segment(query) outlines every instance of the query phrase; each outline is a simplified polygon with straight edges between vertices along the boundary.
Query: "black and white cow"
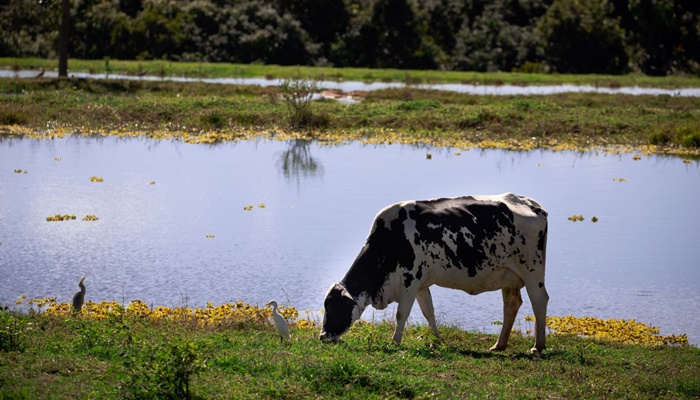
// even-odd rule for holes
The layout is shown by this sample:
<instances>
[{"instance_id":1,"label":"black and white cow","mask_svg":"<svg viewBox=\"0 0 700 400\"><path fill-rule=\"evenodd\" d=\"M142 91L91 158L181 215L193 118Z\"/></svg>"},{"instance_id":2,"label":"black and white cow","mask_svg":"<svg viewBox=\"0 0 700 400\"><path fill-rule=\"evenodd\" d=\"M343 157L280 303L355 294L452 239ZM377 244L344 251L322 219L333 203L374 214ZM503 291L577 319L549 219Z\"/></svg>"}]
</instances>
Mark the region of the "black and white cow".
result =
<instances>
[{"instance_id":1,"label":"black and white cow","mask_svg":"<svg viewBox=\"0 0 700 400\"><path fill-rule=\"evenodd\" d=\"M491 350L505 350L519 307L522 303L520 289L524 286L528 292L536 319L534 353L545 348L546 310L549 297L545 288L545 260L547 233L547 212L535 200L509 193L499 195L450 198L395 203L381 210L376 217L365 245L342 281L331 286L325 298L325 312L320 339L337 342L370 304L376 309L385 309L391 302L397 301L397 324L393 339L400 344L405 323L416 299L435 336L439 338L429 286L434 285L462 290L473 295L501 288L504 303L503 324L499 338Z\"/></svg>"}]
</instances>

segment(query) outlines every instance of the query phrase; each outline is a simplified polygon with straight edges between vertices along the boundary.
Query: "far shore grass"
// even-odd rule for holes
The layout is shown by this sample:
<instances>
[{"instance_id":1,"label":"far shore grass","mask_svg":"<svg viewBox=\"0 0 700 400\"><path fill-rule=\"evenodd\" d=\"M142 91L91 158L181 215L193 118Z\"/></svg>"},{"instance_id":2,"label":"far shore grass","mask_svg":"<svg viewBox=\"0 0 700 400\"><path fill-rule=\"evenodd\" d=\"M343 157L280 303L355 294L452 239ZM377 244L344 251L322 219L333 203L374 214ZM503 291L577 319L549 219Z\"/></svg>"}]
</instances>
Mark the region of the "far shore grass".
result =
<instances>
[{"instance_id":1,"label":"far shore grass","mask_svg":"<svg viewBox=\"0 0 700 400\"><path fill-rule=\"evenodd\" d=\"M158 76L201 78L256 78L279 79L293 78L299 76L332 81L395 82L414 84L423 83L462 83L496 85L504 84L521 85L547 85L568 84L615 88L623 86L655 87L672 89L677 88L700 87L700 77L687 75L674 75L663 77L653 77L637 73L622 75L525 73L517 72L480 72L386 69L317 67L313 66L291 66L194 62L176 62L164 60L137 61L114 60L106 58L102 60L84 60L70 59L68 64L69 72L77 73L137 75L144 72L149 75ZM0 68L11 70L27 69L57 71L58 60L30 58L0 58Z\"/></svg>"},{"instance_id":2,"label":"far shore grass","mask_svg":"<svg viewBox=\"0 0 700 400\"><path fill-rule=\"evenodd\" d=\"M0 78L0 135L18 135L45 138L74 134L144 136L204 143L246 139L258 136L273 136L279 139L304 139L335 143L357 140L375 143L401 143L462 148L502 148L514 150L546 149L588 151L622 151L649 154L669 154L692 158L700 158L700 98L694 97L581 93L569 93L549 95L487 96L418 89L410 86L366 92L356 104L323 99L313 101L302 126L291 123L295 117L284 99L283 88L172 81L94 79ZM343 79L357 78L344 69L306 68L182 63L109 61L110 70L131 73L143 68L148 71L168 64L168 74L191 74L206 67L206 76L254 76L261 74L309 82L315 77L332 72ZM679 77L657 78L622 76L626 84L642 78L676 88L678 79L689 86L700 86L699 79ZM22 68L49 68L53 60L0 59L0 65ZM591 76L560 76L560 83L590 83ZM458 74L433 71L436 80L466 80ZM70 65L91 69L103 65L96 61L72 61ZM380 78L398 71L366 70ZM503 74L512 83L529 74ZM540 84L557 76L540 74L537 79ZM481 74L477 80L486 81L494 74Z\"/></svg>"}]
</instances>

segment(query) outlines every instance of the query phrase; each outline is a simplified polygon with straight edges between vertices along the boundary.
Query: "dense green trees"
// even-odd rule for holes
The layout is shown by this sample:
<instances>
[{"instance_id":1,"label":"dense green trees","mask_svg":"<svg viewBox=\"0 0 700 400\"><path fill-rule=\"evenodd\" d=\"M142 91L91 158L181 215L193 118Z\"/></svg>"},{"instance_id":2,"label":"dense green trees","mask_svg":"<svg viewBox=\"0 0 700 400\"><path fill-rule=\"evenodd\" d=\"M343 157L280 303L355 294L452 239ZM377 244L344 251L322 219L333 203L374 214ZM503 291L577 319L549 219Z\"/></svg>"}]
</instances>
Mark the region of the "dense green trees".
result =
<instances>
[{"instance_id":1,"label":"dense green trees","mask_svg":"<svg viewBox=\"0 0 700 400\"><path fill-rule=\"evenodd\" d=\"M71 0L70 56L75 58L162 59L294 65L320 65L489 71L542 70L565 73L621 73L637 70L654 76L677 72L700 74L700 2L696 0L294 0ZM0 56L18 56L57 57L61 0L0 0Z\"/></svg>"}]
</instances>

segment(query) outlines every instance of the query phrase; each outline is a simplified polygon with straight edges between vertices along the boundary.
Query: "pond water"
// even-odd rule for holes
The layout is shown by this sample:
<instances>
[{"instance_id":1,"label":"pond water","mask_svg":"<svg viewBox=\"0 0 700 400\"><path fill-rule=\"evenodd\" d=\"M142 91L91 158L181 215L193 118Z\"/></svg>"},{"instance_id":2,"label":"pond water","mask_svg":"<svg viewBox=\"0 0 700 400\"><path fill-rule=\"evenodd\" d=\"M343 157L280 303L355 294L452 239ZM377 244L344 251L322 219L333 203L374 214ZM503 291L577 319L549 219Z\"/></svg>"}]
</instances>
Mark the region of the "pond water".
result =
<instances>
[{"instance_id":1,"label":"pond water","mask_svg":"<svg viewBox=\"0 0 700 400\"><path fill-rule=\"evenodd\" d=\"M550 212L546 286L551 297L548 314L633 319L661 327L661 334L687 333L692 344L700 344L700 206L700 164L675 158L586 153L539 151L469 150L355 143L331 147L306 142L246 141L209 146L140 139L70 137L56 140L3 139L0 144L0 303L11 304L22 294L33 297L56 296L59 301L69 301L81 276L85 275L88 301L141 299L153 305L200 306L240 300L259 306L272 299L303 310L319 311L328 285L341 280L363 244L377 210L395 201L511 191L535 198ZM500 292L470 296L463 292L435 287L432 292L439 322L494 333L500 328L491 323L503 318ZM393 318L394 305L385 311L366 310L365 319ZM518 318L521 330L527 327L522 317L533 312L523 289L524 303ZM57 214L75 214L77 220L48 223L45 218ZM426 323L416 306L410 318L417 323ZM585 216L583 223L567 220L573 214ZM81 221L88 214L97 215L99 221ZM103 182L91 182L91 176L103 177Z\"/></svg>"},{"instance_id":2,"label":"pond water","mask_svg":"<svg viewBox=\"0 0 700 400\"><path fill-rule=\"evenodd\" d=\"M700 97L700 88L687 88L669 89L642 87L622 87L616 88L569 84L557 85L512 85L508 84L498 85L462 84L409 84L397 82L319 81L319 87L327 89L337 89L345 92L362 91L368 91L393 88L409 88L439 90L478 95L545 95L576 92L593 93L643 95L665 95L687 97ZM164 80L180 82L200 82L221 84L269 86L280 86L283 80L277 79L253 78L200 78L178 77L141 76L114 74L92 74L79 72L69 74L75 78L90 79L143 80L155 81ZM38 71L32 70L13 71L7 70L0 70L0 78L34 78ZM58 76L57 72L46 71L44 76L48 78L54 78Z\"/></svg>"}]
</instances>

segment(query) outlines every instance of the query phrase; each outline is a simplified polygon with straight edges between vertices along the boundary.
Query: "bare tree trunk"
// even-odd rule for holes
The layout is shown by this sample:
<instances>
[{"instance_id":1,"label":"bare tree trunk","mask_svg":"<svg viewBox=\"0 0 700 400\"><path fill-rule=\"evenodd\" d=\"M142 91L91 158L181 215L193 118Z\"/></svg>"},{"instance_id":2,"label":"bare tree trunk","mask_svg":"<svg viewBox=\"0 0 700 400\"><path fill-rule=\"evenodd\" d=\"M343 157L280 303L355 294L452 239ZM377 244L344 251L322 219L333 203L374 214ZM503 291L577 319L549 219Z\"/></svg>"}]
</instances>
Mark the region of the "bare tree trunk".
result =
<instances>
[{"instance_id":1,"label":"bare tree trunk","mask_svg":"<svg viewBox=\"0 0 700 400\"><path fill-rule=\"evenodd\" d=\"M62 0L62 13L59 37L59 77L67 77L68 63L68 41L69 33L70 11L70 0Z\"/></svg>"}]
</instances>

